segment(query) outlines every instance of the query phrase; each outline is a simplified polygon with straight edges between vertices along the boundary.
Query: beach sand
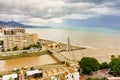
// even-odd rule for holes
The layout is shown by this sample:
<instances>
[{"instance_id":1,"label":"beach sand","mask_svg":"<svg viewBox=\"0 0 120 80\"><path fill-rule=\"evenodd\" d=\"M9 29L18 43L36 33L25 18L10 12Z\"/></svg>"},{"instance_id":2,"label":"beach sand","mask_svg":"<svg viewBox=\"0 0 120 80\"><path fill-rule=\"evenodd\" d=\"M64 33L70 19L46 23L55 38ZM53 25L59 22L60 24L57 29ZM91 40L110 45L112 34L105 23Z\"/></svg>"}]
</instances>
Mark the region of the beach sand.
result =
<instances>
[{"instance_id":1,"label":"beach sand","mask_svg":"<svg viewBox=\"0 0 120 80\"><path fill-rule=\"evenodd\" d=\"M112 55L119 56L120 54L120 38L106 38L102 39L98 39L90 41L84 43L80 43L79 47L80 46L86 46L87 48L88 49L80 50L71 51L69 55L67 52L62 52L60 53L70 58L75 60L79 60L83 57L93 57L97 59L100 63L103 62L110 62L111 56Z\"/></svg>"}]
</instances>

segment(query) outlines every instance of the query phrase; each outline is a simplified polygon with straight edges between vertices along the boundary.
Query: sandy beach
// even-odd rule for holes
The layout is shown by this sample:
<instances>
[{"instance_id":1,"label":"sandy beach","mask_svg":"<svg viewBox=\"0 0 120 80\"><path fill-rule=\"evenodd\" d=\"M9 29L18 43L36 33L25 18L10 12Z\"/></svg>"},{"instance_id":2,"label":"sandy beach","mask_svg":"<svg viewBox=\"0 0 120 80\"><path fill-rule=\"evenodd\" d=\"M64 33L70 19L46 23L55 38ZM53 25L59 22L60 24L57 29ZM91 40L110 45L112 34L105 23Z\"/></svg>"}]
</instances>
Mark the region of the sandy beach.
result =
<instances>
[{"instance_id":1,"label":"sandy beach","mask_svg":"<svg viewBox=\"0 0 120 80\"><path fill-rule=\"evenodd\" d=\"M83 50L79 50L73 51L74 54L76 59L79 60L84 56L89 56L97 58L100 61L98 62L102 62L106 61L109 62L110 60L110 56L113 55L120 55L120 34L119 36L120 32L119 29L107 28L94 28L96 29L92 28L93 29L86 27L85 28L73 29L75 30L71 29L34 29L39 35L40 38L47 39L54 41L63 42L67 43L67 38L69 35L71 44L74 44L81 47L82 45L82 47L86 47L88 49ZM29 31L27 32L31 32L34 30L30 29L26 29ZM68 56L68 54L65 54L65 52L60 53ZM39 33L40 32L42 33ZM54 35L55 34L57 35Z\"/></svg>"},{"instance_id":2,"label":"sandy beach","mask_svg":"<svg viewBox=\"0 0 120 80\"><path fill-rule=\"evenodd\" d=\"M120 54L120 38L106 38L102 39L98 39L84 43L79 43L82 45L78 45L80 46L83 45L81 46L86 46L87 48L88 49L80 50L71 51L70 55L68 56L68 54L69 53L65 52L60 53L66 56L70 57L70 58L75 60L79 60L83 57L94 57L100 62L110 62L111 56L112 55L119 56Z\"/></svg>"}]
</instances>

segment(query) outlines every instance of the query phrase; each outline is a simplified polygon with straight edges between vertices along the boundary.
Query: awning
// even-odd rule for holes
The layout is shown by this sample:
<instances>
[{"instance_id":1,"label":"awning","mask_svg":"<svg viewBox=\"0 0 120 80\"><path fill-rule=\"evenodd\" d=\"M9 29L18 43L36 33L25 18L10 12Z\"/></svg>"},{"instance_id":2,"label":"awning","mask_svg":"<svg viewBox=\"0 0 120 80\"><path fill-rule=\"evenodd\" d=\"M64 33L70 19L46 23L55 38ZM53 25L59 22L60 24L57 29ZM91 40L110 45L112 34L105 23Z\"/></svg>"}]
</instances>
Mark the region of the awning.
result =
<instances>
[{"instance_id":1,"label":"awning","mask_svg":"<svg viewBox=\"0 0 120 80\"><path fill-rule=\"evenodd\" d=\"M16 78L19 76L15 73L15 74L4 75L2 78L2 80L9 80L11 78L15 79Z\"/></svg>"},{"instance_id":2,"label":"awning","mask_svg":"<svg viewBox=\"0 0 120 80\"><path fill-rule=\"evenodd\" d=\"M42 73L42 71L36 70L32 70L30 71L26 71L26 74L27 76L32 75L39 73Z\"/></svg>"}]
</instances>

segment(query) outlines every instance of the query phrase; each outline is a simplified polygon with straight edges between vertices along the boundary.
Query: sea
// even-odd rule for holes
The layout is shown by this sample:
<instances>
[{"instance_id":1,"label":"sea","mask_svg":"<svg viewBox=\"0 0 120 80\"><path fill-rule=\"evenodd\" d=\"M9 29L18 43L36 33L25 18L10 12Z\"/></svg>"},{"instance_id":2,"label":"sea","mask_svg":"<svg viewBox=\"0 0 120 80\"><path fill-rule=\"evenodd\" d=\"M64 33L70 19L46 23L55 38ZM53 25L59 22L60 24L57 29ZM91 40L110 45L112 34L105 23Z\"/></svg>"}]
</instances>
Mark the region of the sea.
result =
<instances>
[{"instance_id":1,"label":"sea","mask_svg":"<svg viewBox=\"0 0 120 80\"><path fill-rule=\"evenodd\" d=\"M99 45L101 45L102 41L103 41L104 44L105 42L109 44L110 43L117 44L117 43L113 42L113 40L117 38L117 39L120 38L120 28L116 28L112 27L113 28L105 27L74 27L72 28L26 28L26 31L29 33L37 33L39 38L50 40L58 42L66 42L67 44L67 38L69 37L72 45L73 44L84 46L95 47L99 47ZM98 41L101 43L99 44L99 42L97 45L96 41ZM112 38L112 41L109 41L111 40ZM94 41L95 43L95 44L93 43ZM101 46L102 47L106 46L104 45L105 46ZM109 46L108 44L107 48Z\"/></svg>"}]
</instances>

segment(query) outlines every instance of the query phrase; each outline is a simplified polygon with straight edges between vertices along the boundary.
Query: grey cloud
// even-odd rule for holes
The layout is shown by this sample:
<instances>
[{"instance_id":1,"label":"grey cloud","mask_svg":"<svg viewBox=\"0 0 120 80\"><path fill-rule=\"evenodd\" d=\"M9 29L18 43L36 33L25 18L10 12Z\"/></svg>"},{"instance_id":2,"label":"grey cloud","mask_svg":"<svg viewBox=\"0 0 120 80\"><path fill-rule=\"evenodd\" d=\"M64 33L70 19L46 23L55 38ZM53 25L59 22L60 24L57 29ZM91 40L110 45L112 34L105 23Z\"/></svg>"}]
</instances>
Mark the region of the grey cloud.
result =
<instances>
[{"instance_id":1,"label":"grey cloud","mask_svg":"<svg viewBox=\"0 0 120 80\"><path fill-rule=\"evenodd\" d=\"M50 7L44 7L44 9L40 9L34 6L36 4L31 5L33 4L29 5L21 4L22 5L18 4L18 6L16 3L12 4L13 5L6 3L8 2L0 2L0 14L21 14L28 15L33 17L37 17L44 18L44 19L51 18L56 16L60 17L58 16L62 16L62 15L61 13L60 15L56 12L49 13L49 11L48 13L49 9L50 9L55 10Z\"/></svg>"},{"instance_id":2,"label":"grey cloud","mask_svg":"<svg viewBox=\"0 0 120 80\"><path fill-rule=\"evenodd\" d=\"M119 10L120 10L120 0L115 1L113 3L115 4L111 6L108 6Z\"/></svg>"},{"instance_id":3,"label":"grey cloud","mask_svg":"<svg viewBox=\"0 0 120 80\"><path fill-rule=\"evenodd\" d=\"M109 8L113 10L118 10L120 9L119 4L120 6L120 1L118 0L114 0L112 3L112 0L52 0L55 1L54 5L55 4L57 3L58 5L53 6L48 3L47 4L47 0L46 1L46 3L45 3L38 2L43 0L34 0L36 1L30 0L25 0L24 2L20 0L0 0L0 15L3 14L12 15L10 14L15 15L23 15L31 17L36 18L44 19L45 20L53 18L59 18L67 16L74 14L88 15L96 15L96 13L91 11L91 9L98 8L105 8L109 9ZM60 4L58 3L57 2L60 1L61 1ZM49 0L48 0L49 3L51 1Z\"/></svg>"},{"instance_id":4,"label":"grey cloud","mask_svg":"<svg viewBox=\"0 0 120 80\"><path fill-rule=\"evenodd\" d=\"M110 0L65 0L68 2L86 2L90 3L101 4L102 3L112 1Z\"/></svg>"}]
</instances>

